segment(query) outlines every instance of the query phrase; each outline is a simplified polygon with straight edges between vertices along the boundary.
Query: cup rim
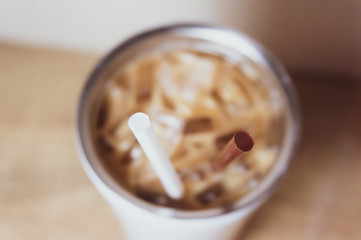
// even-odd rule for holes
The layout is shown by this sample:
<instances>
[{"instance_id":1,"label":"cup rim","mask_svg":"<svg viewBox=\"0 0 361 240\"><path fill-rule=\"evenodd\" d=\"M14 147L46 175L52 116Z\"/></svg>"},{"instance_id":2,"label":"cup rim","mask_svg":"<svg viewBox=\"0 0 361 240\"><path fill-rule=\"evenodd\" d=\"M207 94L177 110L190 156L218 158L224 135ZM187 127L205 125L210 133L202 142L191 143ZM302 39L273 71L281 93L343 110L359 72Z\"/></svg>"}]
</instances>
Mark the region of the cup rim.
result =
<instances>
[{"instance_id":1,"label":"cup rim","mask_svg":"<svg viewBox=\"0 0 361 240\"><path fill-rule=\"evenodd\" d=\"M279 184L282 177L288 168L294 152L299 140L300 130L300 112L297 95L291 79L282 64L267 50L256 41L244 34L229 28L204 24L175 24L152 29L136 35L121 43L101 59L88 77L82 92L78 105L76 116L76 141L78 153L83 167L93 184L107 191L118 202L125 200L140 208L163 216L175 218L208 218L230 213L236 211L248 212L255 208L265 201ZM236 202L233 207L219 207L210 209L198 210L181 210L168 207L160 206L147 202L129 193L123 189L108 176L105 169L94 164L99 161L92 146L92 142L90 139L87 114L85 113L89 99L89 94L94 87L95 83L103 71L121 52L150 37L160 35L169 32L180 32L185 31L213 31L218 34L228 35L240 40L248 42L251 47L262 55L263 58L275 75L287 98L288 108L287 126L285 126L285 141L287 145L287 149L282 148L279 154L282 159L278 159L271 171L267 175L260 185L264 185L263 190L259 191L254 194L249 193Z\"/></svg>"}]
</instances>

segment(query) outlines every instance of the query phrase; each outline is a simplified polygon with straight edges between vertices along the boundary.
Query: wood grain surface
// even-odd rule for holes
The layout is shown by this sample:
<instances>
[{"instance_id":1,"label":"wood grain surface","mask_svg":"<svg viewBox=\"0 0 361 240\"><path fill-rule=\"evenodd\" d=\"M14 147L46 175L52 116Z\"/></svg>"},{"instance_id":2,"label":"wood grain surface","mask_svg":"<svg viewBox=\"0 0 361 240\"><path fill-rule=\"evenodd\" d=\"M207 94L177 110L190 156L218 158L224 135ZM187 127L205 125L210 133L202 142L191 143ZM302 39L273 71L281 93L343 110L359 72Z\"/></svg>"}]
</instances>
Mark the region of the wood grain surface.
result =
<instances>
[{"instance_id":1,"label":"wood grain surface","mask_svg":"<svg viewBox=\"0 0 361 240\"><path fill-rule=\"evenodd\" d=\"M121 239L121 232L111 211L105 202L88 180L79 163L74 142L74 117L78 97L87 75L100 57L95 55L54 50L46 50L0 43L0 220L0 239ZM295 78L303 110L303 134L301 143L291 167L280 187L270 200L255 214L240 239L253 240L350 239L361 239L361 81L350 81L349 77L306 74Z\"/></svg>"}]
</instances>

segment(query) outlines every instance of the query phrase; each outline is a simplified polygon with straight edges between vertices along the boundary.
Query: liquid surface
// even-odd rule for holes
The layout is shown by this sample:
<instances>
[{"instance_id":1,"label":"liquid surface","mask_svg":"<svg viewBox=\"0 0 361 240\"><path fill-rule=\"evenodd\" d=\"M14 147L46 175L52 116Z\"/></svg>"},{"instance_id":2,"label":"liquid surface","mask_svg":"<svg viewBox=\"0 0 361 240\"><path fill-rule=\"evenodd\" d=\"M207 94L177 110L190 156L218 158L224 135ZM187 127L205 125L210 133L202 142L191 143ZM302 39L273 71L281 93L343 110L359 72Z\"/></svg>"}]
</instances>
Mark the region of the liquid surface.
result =
<instances>
[{"instance_id":1,"label":"liquid surface","mask_svg":"<svg viewBox=\"0 0 361 240\"><path fill-rule=\"evenodd\" d=\"M149 55L132 62L117 72L106 84L103 99L98 115L96 134L97 149L105 166L118 183L142 199L160 205L169 206L180 209L204 209L232 203L254 189L272 167L277 157L282 127L282 106L276 91L265 85L263 71L250 61L231 63L217 56L193 51L179 51L181 50ZM145 155L127 125L128 118L136 112L144 112L149 115L154 129L165 149L185 188L184 198L176 201L168 197ZM224 170L217 172L212 171L212 162L237 130L247 131L253 136L255 143L254 148L231 163Z\"/></svg>"}]
</instances>

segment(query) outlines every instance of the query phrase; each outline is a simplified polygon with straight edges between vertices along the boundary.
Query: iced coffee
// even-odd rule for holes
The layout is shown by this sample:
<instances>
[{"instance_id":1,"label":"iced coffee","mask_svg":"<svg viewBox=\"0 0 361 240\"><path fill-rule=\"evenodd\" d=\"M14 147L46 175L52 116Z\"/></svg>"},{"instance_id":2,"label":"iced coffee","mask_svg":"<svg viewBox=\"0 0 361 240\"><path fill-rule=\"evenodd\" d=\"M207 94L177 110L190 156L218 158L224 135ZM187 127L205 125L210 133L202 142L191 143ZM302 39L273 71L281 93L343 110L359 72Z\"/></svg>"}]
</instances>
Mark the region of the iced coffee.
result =
<instances>
[{"instance_id":1,"label":"iced coffee","mask_svg":"<svg viewBox=\"0 0 361 240\"><path fill-rule=\"evenodd\" d=\"M263 69L246 57L240 61L230 60L218 55L192 50L181 49L143 55L127 63L108 79L103 91L102 102L98 112L95 136L96 148L104 166L115 180L128 191L146 201L156 204L186 210L205 209L232 204L257 187L270 170L276 161L282 134L283 108L276 91L265 81ZM162 185L127 124L128 118L136 112L143 112L149 115L155 130L182 182L185 190L183 197L177 201L168 197ZM238 130L246 131L252 135L255 143L252 151L241 156L219 171L214 171L212 164L219 153Z\"/></svg>"}]
</instances>

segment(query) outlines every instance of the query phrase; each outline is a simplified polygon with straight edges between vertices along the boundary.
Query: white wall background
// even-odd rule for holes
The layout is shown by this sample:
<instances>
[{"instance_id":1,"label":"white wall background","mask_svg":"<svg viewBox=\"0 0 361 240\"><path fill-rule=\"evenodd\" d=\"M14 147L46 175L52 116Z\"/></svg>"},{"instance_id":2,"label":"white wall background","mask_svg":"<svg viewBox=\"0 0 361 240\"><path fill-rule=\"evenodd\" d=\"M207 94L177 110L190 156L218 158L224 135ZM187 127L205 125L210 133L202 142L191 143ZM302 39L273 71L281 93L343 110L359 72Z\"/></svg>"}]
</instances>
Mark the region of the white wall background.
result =
<instances>
[{"instance_id":1,"label":"white wall background","mask_svg":"<svg viewBox=\"0 0 361 240\"><path fill-rule=\"evenodd\" d=\"M361 74L361 1L357 0L187 0L39 0L0 0L0 41L8 41L52 47L66 48L87 51L105 52L122 40L133 34L150 27L177 22L202 22L219 24L229 26L245 32L261 42L278 55L280 59L290 67L300 70L342 72Z\"/></svg>"}]
</instances>

